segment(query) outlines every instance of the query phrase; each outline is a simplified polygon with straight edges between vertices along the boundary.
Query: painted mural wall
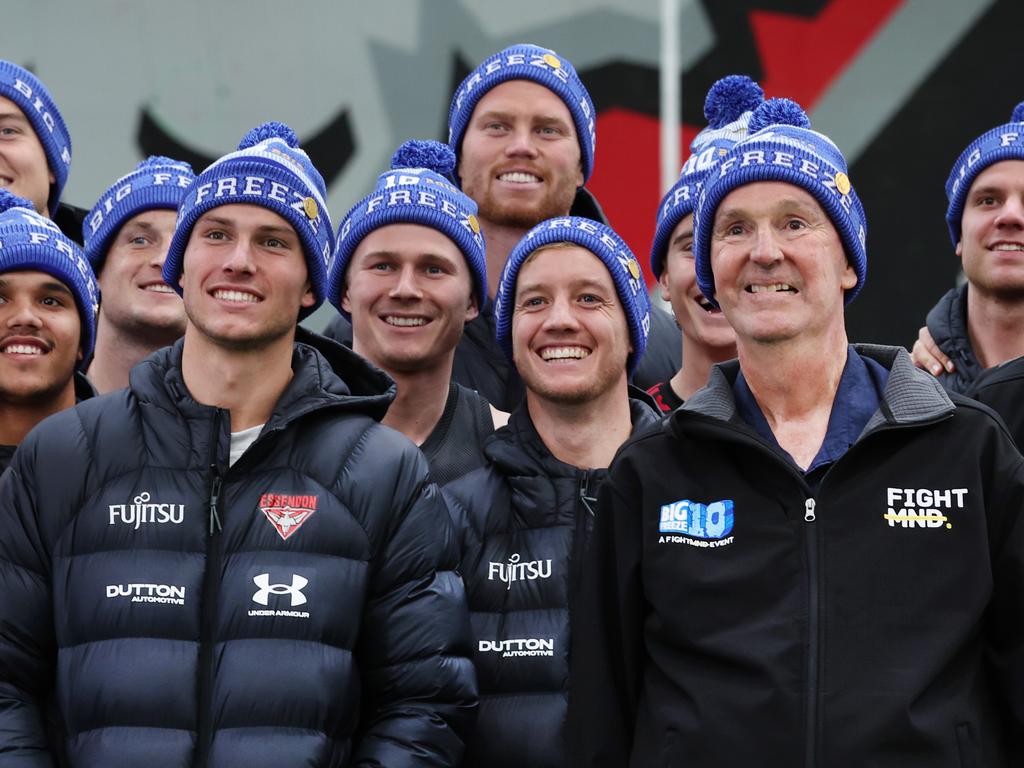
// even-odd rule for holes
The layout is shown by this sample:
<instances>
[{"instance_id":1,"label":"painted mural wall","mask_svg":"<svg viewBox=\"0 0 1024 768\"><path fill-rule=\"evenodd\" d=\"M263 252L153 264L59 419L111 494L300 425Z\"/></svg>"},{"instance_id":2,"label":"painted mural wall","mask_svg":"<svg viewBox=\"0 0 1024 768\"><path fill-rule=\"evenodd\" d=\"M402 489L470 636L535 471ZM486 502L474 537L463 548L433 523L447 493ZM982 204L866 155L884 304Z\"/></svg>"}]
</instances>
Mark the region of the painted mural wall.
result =
<instances>
[{"instance_id":1,"label":"painted mural wall","mask_svg":"<svg viewBox=\"0 0 1024 768\"><path fill-rule=\"evenodd\" d=\"M111 182L148 154L165 154L191 161L197 170L234 146L247 129L267 119L283 120L295 129L329 184L329 200L335 223L387 165L395 147L407 138L444 138L450 93L474 64L509 43L534 42L554 49L574 62L598 107L596 170L589 186L615 227L645 264L660 196L658 133L659 3L655 0L384 0L376 3L245 0L142 2L138 0L5 0L0 55L28 66L47 83L73 134L73 163L64 201L88 208ZM702 100L711 82L726 74L745 73L760 81L768 95L793 97L807 108L814 128L830 135L848 156L852 180L867 210L869 273L866 289L848 312L851 339L910 344L929 307L955 280L959 269L945 226L943 184L958 153L980 132L1005 121L1024 94L1019 77L1019 31L1024 23L1024 4L1016 0L678 0L684 147L703 124ZM311 320L316 327L326 322L327 307Z\"/></svg>"}]
</instances>

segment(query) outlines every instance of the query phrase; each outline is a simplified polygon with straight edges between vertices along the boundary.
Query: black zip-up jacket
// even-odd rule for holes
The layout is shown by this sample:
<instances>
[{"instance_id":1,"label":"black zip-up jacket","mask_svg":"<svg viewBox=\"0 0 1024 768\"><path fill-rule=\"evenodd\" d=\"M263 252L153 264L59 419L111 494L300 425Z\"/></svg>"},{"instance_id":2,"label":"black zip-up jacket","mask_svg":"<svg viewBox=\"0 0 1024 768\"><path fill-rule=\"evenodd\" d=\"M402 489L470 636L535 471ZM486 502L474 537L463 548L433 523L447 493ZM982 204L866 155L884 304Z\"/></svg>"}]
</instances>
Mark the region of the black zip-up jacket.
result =
<instances>
[{"instance_id":1,"label":"black zip-up jacket","mask_svg":"<svg viewBox=\"0 0 1024 768\"><path fill-rule=\"evenodd\" d=\"M24 441L0 484L0 761L4 768L45 768L57 762L77 768L456 766L474 709L475 683L470 659L470 627L457 566L458 548L446 509L420 452L405 437L377 423L394 394L391 380L340 345L307 335L328 357L305 343L294 344L293 376L256 442L229 468L229 412L194 402L181 379L181 343L158 352L132 369L130 387L83 403L43 421Z\"/></svg>"},{"instance_id":2,"label":"black zip-up jacket","mask_svg":"<svg viewBox=\"0 0 1024 768\"><path fill-rule=\"evenodd\" d=\"M955 366L955 370L952 374L943 370L938 377L946 391L965 394L976 380L983 375L985 370L981 365L974 352L967 329L967 284L958 288L952 289L942 296L926 317L926 325L936 345L951 359Z\"/></svg>"},{"instance_id":3,"label":"black zip-up jacket","mask_svg":"<svg viewBox=\"0 0 1024 768\"><path fill-rule=\"evenodd\" d=\"M498 430L484 446L488 465L445 486L445 498L463 538L463 570L476 644L474 658L480 686L480 707L476 730L467 745L466 768L563 768L568 764L563 732L567 701L571 615L583 552L592 529L597 490L608 472L604 469L580 469L557 460L543 444L524 405L512 413L508 425ZM630 400L634 434L657 423L660 417L646 400Z\"/></svg>"},{"instance_id":4,"label":"black zip-up jacket","mask_svg":"<svg viewBox=\"0 0 1024 768\"><path fill-rule=\"evenodd\" d=\"M590 631L574 633L569 725L574 766L725 768L752 766L822 768L997 768L1024 765L1024 465L1004 428L986 407L955 395L952 402L933 378L914 368L904 349L856 347L891 370L879 408L853 446L830 467L813 496L797 466L738 419L731 387L739 370L736 362L715 366L708 385L665 421L663 428L626 443L601 490L596 527L585 571L577 623Z\"/></svg>"},{"instance_id":5,"label":"black zip-up jacket","mask_svg":"<svg viewBox=\"0 0 1024 768\"><path fill-rule=\"evenodd\" d=\"M76 371L73 376L74 388L76 403L95 397L97 393L93 385L81 371ZM5 470L13 457L17 446L0 445L0 474Z\"/></svg>"},{"instance_id":6,"label":"black zip-up jacket","mask_svg":"<svg viewBox=\"0 0 1024 768\"><path fill-rule=\"evenodd\" d=\"M1024 357L1020 357L989 369L967 390L966 395L987 405L997 412L1004 420L1019 449L1024 449Z\"/></svg>"}]
</instances>

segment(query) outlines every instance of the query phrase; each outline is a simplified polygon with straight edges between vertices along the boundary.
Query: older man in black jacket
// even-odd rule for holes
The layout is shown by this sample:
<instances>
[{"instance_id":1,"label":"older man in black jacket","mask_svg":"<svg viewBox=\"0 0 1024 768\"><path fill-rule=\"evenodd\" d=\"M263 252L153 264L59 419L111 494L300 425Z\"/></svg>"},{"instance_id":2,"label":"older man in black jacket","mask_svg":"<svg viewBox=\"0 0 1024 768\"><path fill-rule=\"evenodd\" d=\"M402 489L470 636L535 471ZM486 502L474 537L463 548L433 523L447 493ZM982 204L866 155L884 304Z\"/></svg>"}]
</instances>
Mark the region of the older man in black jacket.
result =
<instances>
[{"instance_id":1,"label":"older man in black jacket","mask_svg":"<svg viewBox=\"0 0 1024 768\"><path fill-rule=\"evenodd\" d=\"M0 485L0 747L5 766L138 766L456 766L473 709L476 681L468 657L469 627L450 520L418 450L401 435L377 423L394 394L391 380L352 353L326 340L296 343L296 321L322 302L334 238L324 201L324 183L286 125L268 124L248 133L237 151L214 163L188 188L163 275L183 295L188 319L184 340L151 356L132 371L130 386L47 420L29 436Z\"/></svg>"},{"instance_id":2,"label":"older man in black jacket","mask_svg":"<svg viewBox=\"0 0 1024 768\"><path fill-rule=\"evenodd\" d=\"M709 384L667 419L662 429L637 438L621 451L604 485L577 620L590 631L574 633L570 712L574 765L614 768L683 765L693 768L825 766L1017 766L1024 760L1024 461L991 411L967 399L948 397L936 380L915 368L904 350L847 344L843 305L855 297L866 277L866 220L839 150L793 103L772 100L753 111L749 136L727 152L705 187L696 211L696 266L701 292L719 303L736 331L739 360L714 366Z\"/></svg>"}]
</instances>

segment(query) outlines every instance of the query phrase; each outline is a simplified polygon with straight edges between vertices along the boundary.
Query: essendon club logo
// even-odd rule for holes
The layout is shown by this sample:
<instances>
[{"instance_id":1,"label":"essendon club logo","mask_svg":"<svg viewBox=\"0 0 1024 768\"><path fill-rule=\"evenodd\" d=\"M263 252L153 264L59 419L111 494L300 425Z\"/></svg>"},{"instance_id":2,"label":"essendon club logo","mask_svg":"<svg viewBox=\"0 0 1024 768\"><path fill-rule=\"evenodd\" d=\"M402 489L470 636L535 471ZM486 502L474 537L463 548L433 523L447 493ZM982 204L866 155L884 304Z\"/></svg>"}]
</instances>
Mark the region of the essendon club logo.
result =
<instances>
[{"instance_id":1,"label":"essendon club logo","mask_svg":"<svg viewBox=\"0 0 1024 768\"><path fill-rule=\"evenodd\" d=\"M317 508L318 499L317 495L297 495L273 493L266 493L261 496L259 503L260 509L284 541L293 534L313 515Z\"/></svg>"}]
</instances>

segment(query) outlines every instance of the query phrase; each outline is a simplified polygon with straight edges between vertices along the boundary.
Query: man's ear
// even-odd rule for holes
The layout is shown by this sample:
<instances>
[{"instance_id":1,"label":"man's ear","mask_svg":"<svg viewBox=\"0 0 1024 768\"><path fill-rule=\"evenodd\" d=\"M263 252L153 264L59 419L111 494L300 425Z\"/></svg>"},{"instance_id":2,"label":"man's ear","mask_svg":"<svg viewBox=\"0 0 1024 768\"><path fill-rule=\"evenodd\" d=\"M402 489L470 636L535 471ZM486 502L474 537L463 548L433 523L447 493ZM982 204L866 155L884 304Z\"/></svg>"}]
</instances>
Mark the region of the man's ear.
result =
<instances>
[{"instance_id":1,"label":"man's ear","mask_svg":"<svg viewBox=\"0 0 1024 768\"><path fill-rule=\"evenodd\" d=\"M479 308L475 293L471 291L465 315L465 321L469 322L479 316Z\"/></svg>"},{"instance_id":2,"label":"man's ear","mask_svg":"<svg viewBox=\"0 0 1024 768\"><path fill-rule=\"evenodd\" d=\"M962 238L956 243L955 252L958 258L962 259L963 257Z\"/></svg>"},{"instance_id":3,"label":"man's ear","mask_svg":"<svg viewBox=\"0 0 1024 768\"><path fill-rule=\"evenodd\" d=\"M661 295L663 301L667 302L671 302L671 297L668 284L668 266L667 261L663 265L661 274L658 279L658 283L660 287Z\"/></svg>"},{"instance_id":4,"label":"man's ear","mask_svg":"<svg viewBox=\"0 0 1024 768\"><path fill-rule=\"evenodd\" d=\"M311 282L307 280L306 288L301 300L300 305L301 307L306 308L312 307L316 302L316 298L313 291Z\"/></svg>"}]
</instances>

